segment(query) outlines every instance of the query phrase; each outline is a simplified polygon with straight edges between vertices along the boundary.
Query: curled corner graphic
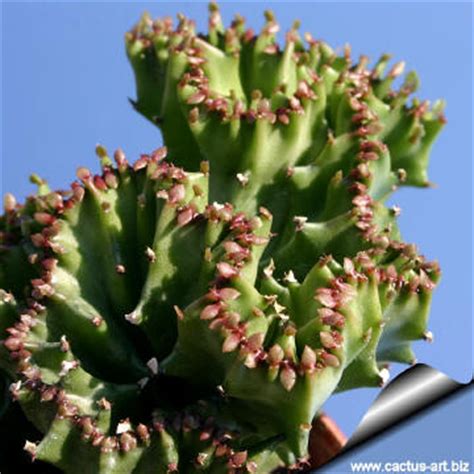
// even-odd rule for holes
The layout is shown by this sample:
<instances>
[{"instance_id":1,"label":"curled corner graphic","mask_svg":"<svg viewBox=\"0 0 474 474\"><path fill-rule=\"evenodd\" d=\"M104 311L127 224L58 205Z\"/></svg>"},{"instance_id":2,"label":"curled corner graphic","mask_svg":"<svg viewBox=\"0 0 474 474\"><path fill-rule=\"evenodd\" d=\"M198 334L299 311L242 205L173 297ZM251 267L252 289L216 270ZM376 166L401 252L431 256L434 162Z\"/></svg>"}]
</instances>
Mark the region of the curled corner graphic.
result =
<instances>
[{"instance_id":1,"label":"curled corner graphic","mask_svg":"<svg viewBox=\"0 0 474 474\"><path fill-rule=\"evenodd\" d=\"M472 379L470 383L464 384L455 381L443 373L425 364L416 364L399 375L384 388L369 409L348 441L340 451L326 463L311 472L322 472L321 467L346 455L351 451L384 432L385 432L406 420L473 383Z\"/></svg>"}]
</instances>

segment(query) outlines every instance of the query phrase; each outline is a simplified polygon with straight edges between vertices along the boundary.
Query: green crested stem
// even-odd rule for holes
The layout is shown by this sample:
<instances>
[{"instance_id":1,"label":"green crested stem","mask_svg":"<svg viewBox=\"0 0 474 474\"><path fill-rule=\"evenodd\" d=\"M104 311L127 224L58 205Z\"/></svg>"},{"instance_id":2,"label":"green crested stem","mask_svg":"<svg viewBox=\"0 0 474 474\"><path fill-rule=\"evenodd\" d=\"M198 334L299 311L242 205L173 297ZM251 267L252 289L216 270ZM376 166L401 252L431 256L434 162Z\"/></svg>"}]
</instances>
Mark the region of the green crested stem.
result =
<instances>
[{"instance_id":1,"label":"green crested stem","mask_svg":"<svg viewBox=\"0 0 474 474\"><path fill-rule=\"evenodd\" d=\"M254 218L233 210L232 205L207 204L207 173L187 173L163 160L167 150L160 149L128 166L122 151L115 152L116 168L101 149L102 175L80 167L70 192L41 194L29 199L28 205L7 208L4 224L16 238L6 237L2 263L9 275L12 251L27 262L33 277L20 292L7 279L0 309L3 337L2 367L16 379L10 390L34 425L47 435L39 445L27 445L34 456L74 473L77 466L64 453L79 451L86 464L93 463L101 471L112 467L146 472L156 451L166 461L166 469L194 456L197 465L226 469L235 461L236 453L247 451L249 467L259 473L271 465L303 465L307 460L308 428L314 416L333 391L367 385L380 385L384 379L382 365L390 361L411 362L410 340L426 337L426 321L431 291L437 278L437 269L417 255L413 248L394 240L385 249L374 247L338 261L327 256L307 271L304 263L321 253L321 249L310 248L291 258L296 272L263 265L265 249L272 242L272 215L263 206ZM159 430L139 408L147 398L156 409L170 405L162 397L168 380L183 380L214 409L216 402L223 416L217 426L235 426L236 435L218 457L216 444L189 448L176 438L175 421ZM309 242L323 242L325 233L297 218L298 235L306 235ZM351 200L363 217L372 198L363 192ZM124 418L137 428L124 430ZM269 442L275 455L265 454ZM338 193L339 180L331 192ZM216 386L220 396L214 401Z\"/></svg>"},{"instance_id":2,"label":"green crested stem","mask_svg":"<svg viewBox=\"0 0 474 474\"><path fill-rule=\"evenodd\" d=\"M170 19L152 20L147 13L126 37L127 52L135 72L137 85L136 109L161 128L166 146L129 163L120 149L111 157L102 145L95 147L102 171L96 174L81 166L70 190L55 192L36 174L31 179L39 189L22 204L7 193L0 223L0 371L11 381L10 396L44 437L26 441L25 450L34 458L50 463L67 472L157 472L268 473L281 466L296 470L307 465L311 422L334 391L383 385L387 380L389 362L413 363L412 341L433 338L427 327L432 292L439 279L439 269L402 240L397 225L398 207L387 208L384 201L401 185L426 186L430 147L445 122L442 103L407 102L419 83L415 73L409 73L398 91L391 90L394 79L403 73L404 63L397 63L385 73L389 60L385 54L371 70L366 57L352 63L349 46L338 57L328 45L305 34L305 46L294 23L282 48L277 41L278 25L271 11L257 37L239 16L225 29L217 5L211 4L208 36L197 35L192 21L181 15L175 30Z\"/></svg>"},{"instance_id":3,"label":"green crested stem","mask_svg":"<svg viewBox=\"0 0 474 474\"><path fill-rule=\"evenodd\" d=\"M141 22L126 37L127 51L137 79L137 109L160 126L173 160L189 170L197 170L201 160L209 160L213 173L210 185L211 198L234 203L244 210L255 211L259 204L267 205L285 190L284 177L288 169L313 163L326 164L320 155L327 143L346 134L355 134L352 145L357 146L357 137L366 134L386 142L390 150L390 167L393 172L403 168L406 173L406 184L424 186L428 183L426 168L431 145L445 122L442 102L436 103L431 110L427 102L414 101L412 106L406 105L410 94L416 90L418 82L415 73L409 73L398 91L391 90L392 81L403 72L403 63L397 63L383 76L388 57L384 55L371 71L367 66L367 57L362 57L358 63L352 64L349 50L340 58L324 43L308 38L307 48L298 36L296 25L287 33L285 46L281 51L275 36L280 28L271 14L257 38L239 22L224 30L219 19L219 28L212 27L208 36L198 36L192 28L181 28L190 20L183 19L176 30L170 21L156 20L153 24ZM271 210L278 219L286 214L278 200ZM265 203L265 190L271 200ZM239 175L247 177L244 183Z\"/></svg>"}]
</instances>

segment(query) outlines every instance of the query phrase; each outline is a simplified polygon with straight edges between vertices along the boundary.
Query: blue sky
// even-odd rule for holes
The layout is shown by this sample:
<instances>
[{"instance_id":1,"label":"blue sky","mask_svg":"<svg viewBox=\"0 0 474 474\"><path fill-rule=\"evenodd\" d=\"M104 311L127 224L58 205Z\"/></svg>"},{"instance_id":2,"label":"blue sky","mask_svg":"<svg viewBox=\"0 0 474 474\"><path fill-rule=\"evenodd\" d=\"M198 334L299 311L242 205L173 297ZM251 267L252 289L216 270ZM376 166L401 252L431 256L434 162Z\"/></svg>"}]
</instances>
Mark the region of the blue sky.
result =
<instances>
[{"instance_id":1,"label":"blue sky","mask_svg":"<svg viewBox=\"0 0 474 474\"><path fill-rule=\"evenodd\" d=\"M415 3L221 2L221 9L227 22L238 10L256 30L262 25L262 9L272 7L285 31L296 17L302 20L302 31L308 31L337 48L351 42L354 56L365 53L374 61L381 53L391 52L396 60L405 59L408 69L415 68L423 81L418 96L434 100L441 97L446 99L448 124L434 147L429 177L438 187L430 190L403 189L391 200L403 208L400 224L405 240L416 243L429 258L440 260L444 279L435 294L430 326L435 336L434 344L419 343L415 345L418 359L439 369L458 380L466 382L472 375L472 250L471 147L472 119L471 114L472 92L471 5L467 3ZM135 97L133 77L124 52L123 35L146 9L153 15L175 15L179 10L195 18L201 31L208 24L206 3L155 3L70 2L66 3L3 3L2 25L2 114L1 193L13 192L22 200L34 190L27 177L36 171L56 188L66 187L74 178L76 169L80 164L97 170L98 164L94 152L95 143L102 143L111 150L121 146L131 159L156 147L162 142L158 130L133 111L126 97ZM349 433L377 393L373 390L361 390L333 397L327 408Z\"/></svg>"}]
</instances>

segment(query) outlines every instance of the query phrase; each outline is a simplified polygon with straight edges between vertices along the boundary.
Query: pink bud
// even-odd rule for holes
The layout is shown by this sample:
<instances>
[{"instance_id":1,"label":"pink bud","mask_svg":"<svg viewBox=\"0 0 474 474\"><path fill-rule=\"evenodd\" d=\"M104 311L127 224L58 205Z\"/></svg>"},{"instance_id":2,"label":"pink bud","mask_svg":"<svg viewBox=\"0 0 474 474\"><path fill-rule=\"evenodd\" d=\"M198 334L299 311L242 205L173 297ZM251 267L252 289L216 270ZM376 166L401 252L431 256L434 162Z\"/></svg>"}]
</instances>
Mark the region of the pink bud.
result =
<instances>
[{"instance_id":1,"label":"pink bud","mask_svg":"<svg viewBox=\"0 0 474 474\"><path fill-rule=\"evenodd\" d=\"M282 385L287 391L291 391L294 386L296 382L296 373L293 369L289 367L286 367L281 371L280 376L280 381Z\"/></svg>"},{"instance_id":2,"label":"pink bud","mask_svg":"<svg viewBox=\"0 0 474 474\"><path fill-rule=\"evenodd\" d=\"M52 215L48 213L44 212L35 212L34 217L35 221L42 225L49 225L53 224L56 220L56 218Z\"/></svg>"},{"instance_id":3,"label":"pink bud","mask_svg":"<svg viewBox=\"0 0 474 474\"><path fill-rule=\"evenodd\" d=\"M118 181L116 176L113 172L109 171L108 170L105 174L104 178L105 182L109 188L114 189L116 189L118 186Z\"/></svg>"},{"instance_id":4,"label":"pink bud","mask_svg":"<svg viewBox=\"0 0 474 474\"><path fill-rule=\"evenodd\" d=\"M320 334L320 339L323 346L327 348L335 348L336 344L334 339L331 333L326 331L321 331Z\"/></svg>"},{"instance_id":5,"label":"pink bud","mask_svg":"<svg viewBox=\"0 0 474 474\"><path fill-rule=\"evenodd\" d=\"M184 199L185 197L185 189L184 185L180 184L176 184L168 191L169 201L170 203L174 204L178 203Z\"/></svg>"},{"instance_id":6,"label":"pink bud","mask_svg":"<svg viewBox=\"0 0 474 474\"><path fill-rule=\"evenodd\" d=\"M55 269L58 262L58 260L54 258L47 258L43 260L42 260L41 264L45 270L51 271Z\"/></svg>"},{"instance_id":7,"label":"pink bud","mask_svg":"<svg viewBox=\"0 0 474 474\"><path fill-rule=\"evenodd\" d=\"M79 167L76 172L76 177L82 181L87 181L91 179L92 177L90 170L84 167Z\"/></svg>"},{"instance_id":8,"label":"pink bud","mask_svg":"<svg viewBox=\"0 0 474 474\"><path fill-rule=\"evenodd\" d=\"M338 367L340 366L340 362L338 358L334 355L326 352L322 352L321 356L324 362L327 366L334 367Z\"/></svg>"},{"instance_id":9,"label":"pink bud","mask_svg":"<svg viewBox=\"0 0 474 474\"><path fill-rule=\"evenodd\" d=\"M161 147L155 150L151 153L151 158L152 160L157 162L162 160L163 159L167 156L167 147L163 146L165 147Z\"/></svg>"},{"instance_id":10,"label":"pink bud","mask_svg":"<svg viewBox=\"0 0 474 474\"><path fill-rule=\"evenodd\" d=\"M238 468L242 466L246 461L248 456L247 451L242 451L236 453L232 455L231 459L232 467Z\"/></svg>"},{"instance_id":11,"label":"pink bud","mask_svg":"<svg viewBox=\"0 0 474 474\"><path fill-rule=\"evenodd\" d=\"M106 183L102 177L97 175L95 175L93 181L96 188L102 191L106 191L108 188Z\"/></svg>"},{"instance_id":12,"label":"pink bud","mask_svg":"<svg viewBox=\"0 0 474 474\"><path fill-rule=\"evenodd\" d=\"M218 315L222 308L222 304L221 303L218 303L214 304L205 306L200 315L201 320L208 320L213 319Z\"/></svg>"},{"instance_id":13,"label":"pink bud","mask_svg":"<svg viewBox=\"0 0 474 474\"><path fill-rule=\"evenodd\" d=\"M146 155L142 155L134 164L133 167L134 171L138 171L144 168L148 165L149 159L150 158Z\"/></svg>"},{"instance_id":14,"label":"pink bud","mask_svg":"<svg viewBox=\"0 0 474 474\"><path fill-rule=\"evenodd\" d=\"M202 91L200 90L190 96L187 100L187 104L194 105L201 103L207 98L207 95Z\"/></svg>"},{"instance_id":15,"label":"pink bud","mask_svg":"<svg viewBox=\"0 0 474 474\"><path fill-rule=\"evenodd\" d=\"M195 215L194 210L190 207L186 207L178 213L178 219L177 217L178 227L182 227L186 225L192 221Z\"/></svg>"},{"instance_id":16,"label":"pink bud","mask_svg":"<svg viewBox=\"0 0 474 474\"><path fill-rule=\"evenodd\" d=\"M220 276L226 279L229 279L238 275L238 271L236 269L226 262L219 262L216 266L218 272Z\"/></svg>"},{"instance_id":17,"label":"pink bud","mask_svg":"<svg viewBox=\"0 0 474 474\"><path fill-rule=\"evenodd\" d=\"M301 364L304 369L312 370L315 366L317 357L315 351L309 347L310 346L305 345L302 355L301 360Z\"/></svg>"},{"instance_id":18,"label":"pink bud","mask_svg":"<svg viewBox=\"0 0 474 474\"><path fill-rule=\"evenodd\" d=\"M343 315L329 308L319 308L318 313L321 318L321 322L326 325L332 326L343 327L345 323L345 319Z\"/></svg>"},{"instance_id":19,"label":"pink bud","mask_svg":"<svg viewBox=\"0 0 474 474\"><path fill-rule=\"evenodd\" d=\"M283 360L284 356L284 352L281 346L277 344L274 344L270 349L268 353L268 361L270 365L279 365Z\"/></svg>"},{"instance_id":20,"label":"pink bud","mask_svg":"<svg viewBox=\"0 0 474 474\"><path fill-rule=\"evenodd\" d=\"M256 351L260 349L261 349L262 346L264 341L264 337L265 337L263 333L256 333L254 334L248 338L247 345L248 349L252 351Z\"/></svg>"},{"instance_id":21,"label":"pink bud","mask_svg":"<svg viewBox=\"0 0 474 474\"><path fill-rule=\"evenodd\" d=\"M124 153L122 149L117 149L114 153L114 158L116 162L118 167L121 169L127 166L127 161Z\"/></svg>"},{"instance_id":22,"label":"pink bud","mask_svg":"<svg viewBox=\"0 0 474 474\"><path fill-rule=\"evenodd\" d=\"M235 351L239 345L241 341L241 336L237 333L231 333L230 335L226 337L222 346L222 352L226 353Z\"/></svg>"},{"instance_id":23,"label":"pink bud","mask_svg":"<svg viewBox=\"0 0 474 474\"><path fill-rule=\"evenodd\" d=\"M235 300L240 297L240 292L233 288L223 288L218 291L218 292L221 299L225 301L230 301Z\"/></svg>"},{"instance_id":24,"label":"pink bud","mask_svg":"<svg viewBox=\"0 0 474 474\"><path fill-rule=\"evenodd\" d=\"M338 303L335 293L333 290L326 288L319 288L318 290L317 288L315 299L321 303L323 305L330 308L334 308Z\"/></svg>"}]
</instances>

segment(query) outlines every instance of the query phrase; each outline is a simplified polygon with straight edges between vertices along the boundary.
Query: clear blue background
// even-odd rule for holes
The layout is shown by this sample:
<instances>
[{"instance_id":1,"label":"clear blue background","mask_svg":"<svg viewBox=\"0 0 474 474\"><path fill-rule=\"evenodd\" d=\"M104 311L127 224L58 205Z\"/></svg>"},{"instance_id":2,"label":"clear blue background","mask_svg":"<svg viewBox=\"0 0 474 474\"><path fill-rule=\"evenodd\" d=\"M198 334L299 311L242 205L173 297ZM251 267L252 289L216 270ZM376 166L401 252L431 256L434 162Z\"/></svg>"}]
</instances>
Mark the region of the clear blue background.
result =
<instances>
[{"instance_id":1,"label":"clear blue background","mask_svg":"<svg viewBox=\"0 0 474 474\"><path fill-rule=\"evenodd\" d=\"M400 223L405 240L416 243L429 258L439 260L443 270L443 279L434 296L430 327L435 336L434 344L419 343L415 345L418 359L435 367L459 381L468 382L472 373L472 251L471 149L472 51L471 43L472 7L469 3L296 3L222 2L221 7L226 23L236 11L245 16L250 26L258 30L262 26L262 9L272 7L285 31L296 17L302 20L302 31L308 31L337 48L348 42L352 45L353 57L365 52L374 61L383 52L393 53L395 60L405 59L409 68L417 69L422 81L419 97L433 99L446 98L448 124L433 150L429 176L438 188L429 190L403 189L391 200L403 208ZM154 16L183 12L196 19L200 30L207 28L207 9L205 3L114 3L4 3L2 14L2 167L1 192L13 191L21 201L34 189L28 182L29 173L36 171L56 188L64 187L74 179L77 165L98 169L93 147L99 142L112 150L120 146L133 160L142 152L150 151L162 143L158 130L134 112L126 99L135 96L132 72L124 53L123 35L146 9ZM326 408L350 434L376 395L377 390L360 390L332 397Z\"/></svg>"}]
</instances>

